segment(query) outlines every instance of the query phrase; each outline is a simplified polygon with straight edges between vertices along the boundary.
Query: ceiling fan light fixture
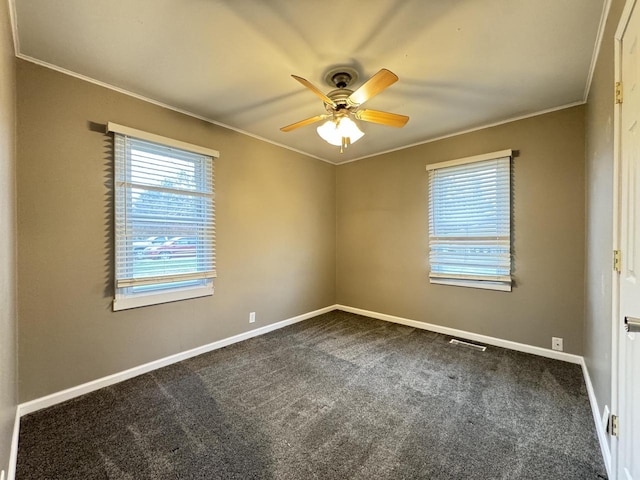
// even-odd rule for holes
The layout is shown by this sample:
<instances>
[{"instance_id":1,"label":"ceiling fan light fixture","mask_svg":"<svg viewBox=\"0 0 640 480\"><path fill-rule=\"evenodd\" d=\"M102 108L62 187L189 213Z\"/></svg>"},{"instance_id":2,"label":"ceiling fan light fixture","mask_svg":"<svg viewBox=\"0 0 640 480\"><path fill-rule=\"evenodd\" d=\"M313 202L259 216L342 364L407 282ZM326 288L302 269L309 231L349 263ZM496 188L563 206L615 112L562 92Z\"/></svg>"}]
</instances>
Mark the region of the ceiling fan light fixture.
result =
<instances>
[{"instance_id":1,"label":"ceiling fan light fixture","mask_svg":"<svg viewBox=\"0 0 640 480\"><path fill-rule=\"evenodd\" d=\"M360 109L361 105L387 88L398 80L397 75L384 68L380 70L354 91L348 88L358 77L357 71L350 67L338 67L328 72L325 78L328 84L337 88L326 95L310 82L304 78L293 75L291 76L321 99L328 114L319 115L279 128L284 132L289 132L298 128L327 119L324 124L317 128L318 135L329 144L340 147L340 153L364 136L354 119L394 127L402 127L410 120L408 116L368 109Z\"/></svg>"},{"instance_id":2,"label":"ceiling fan light fixture","mask_svg":"<svg viewBox=\"0 0 640 480\"><path fill-rule=\"evenodd\" d=\"M359 128L355 122L348 117L342 117L335 119L331 119L326 122L317 129L318 135L331 145L343 147L344 143L342 138L348 138L350 144L352 144L359 140L365 134Z\"/></svg>"}]
</instances>

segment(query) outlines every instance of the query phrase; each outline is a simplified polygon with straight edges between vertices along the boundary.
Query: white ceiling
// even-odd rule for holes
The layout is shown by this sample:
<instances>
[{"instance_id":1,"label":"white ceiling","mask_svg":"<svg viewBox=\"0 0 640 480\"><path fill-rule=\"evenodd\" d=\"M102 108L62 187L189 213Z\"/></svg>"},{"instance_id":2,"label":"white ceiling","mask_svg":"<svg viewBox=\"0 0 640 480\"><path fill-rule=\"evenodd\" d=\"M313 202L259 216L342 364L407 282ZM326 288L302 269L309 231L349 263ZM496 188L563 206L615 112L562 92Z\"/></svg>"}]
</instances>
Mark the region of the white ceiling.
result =
<instances>
[{"instance_id":1,"label":"white ceiling","mask_svg":"<svg viewBox=\"0 0 640 480\"><path fill-rule=\"evenodd\" d=\"M604 0L151 0L14 0L20 56L78 74L334 163L344 162L471 129L584 101ZM364 105L369 108L411 116L409 123L401 129L361 122L366 135L343 154L317 136L314 124L284 134L278 128L324 112L322 101L289 76L301 75L327 93L332 88L323 82L325 71L342 64L355 67L361 75L356 87L384 66L398 75L400 80Z\"/></svg>"}]
</instances>

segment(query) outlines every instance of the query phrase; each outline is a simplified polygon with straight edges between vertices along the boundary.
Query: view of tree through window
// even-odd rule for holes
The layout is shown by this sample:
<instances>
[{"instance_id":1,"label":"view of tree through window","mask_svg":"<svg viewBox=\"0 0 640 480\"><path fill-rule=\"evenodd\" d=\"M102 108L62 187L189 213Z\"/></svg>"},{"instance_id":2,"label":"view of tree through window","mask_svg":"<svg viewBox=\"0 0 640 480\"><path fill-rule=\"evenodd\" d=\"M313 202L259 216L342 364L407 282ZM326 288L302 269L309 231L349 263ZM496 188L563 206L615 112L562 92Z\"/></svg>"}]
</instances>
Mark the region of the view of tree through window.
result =
<instances>
[{"instance_id":1,"label":"view of tree through window","mask_svg":"<svg viewBox=\"0 0 640 480\"><path fill-rule=\"evenodd\" d=\"M133 261L134 277L141 277L193 272L197 271L197 250L205 248L198 239L204 209L203 198L188 194L198 190L196 167L193 162L162 156L139 150L131 150L131 184L138 186L131 189L131 200L132 240L139 243L152 242L141 249L136 249Z\"/></svg>"},{"instance_id":2,"label":"view of tree through window","mask_svg":"<svg viewBox=\"0 0 640 480\"><path fill-rule=\"evenodd\" d=\"M214 233L213 164L211 156L195 153L121 135L116 135L116 270L117 286L124 295L192 286L205 285L215 276L214 263Z\"/></svg>"}]
</instances>

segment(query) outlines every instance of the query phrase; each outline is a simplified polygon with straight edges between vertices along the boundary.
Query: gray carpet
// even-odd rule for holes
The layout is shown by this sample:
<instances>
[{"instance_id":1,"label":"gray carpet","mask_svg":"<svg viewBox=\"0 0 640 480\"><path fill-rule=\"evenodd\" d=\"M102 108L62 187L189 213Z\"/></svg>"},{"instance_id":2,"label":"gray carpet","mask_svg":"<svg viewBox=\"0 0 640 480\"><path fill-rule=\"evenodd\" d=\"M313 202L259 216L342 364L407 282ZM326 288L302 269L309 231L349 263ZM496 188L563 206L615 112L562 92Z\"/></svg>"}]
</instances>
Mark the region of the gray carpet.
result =
<instances>
[{"instance_id":1,"label":"gray carpet","mask_svg":"<svg viewBox=\"0 0 640 480\"><path fill-rule=\"evenodd\" d=\"M450 345L446 336L337 311L176 364L24 417L20 429L17 479L419 479L606 479L580 366L493 347L484 352Z\"/></svg>"}]
</instances>

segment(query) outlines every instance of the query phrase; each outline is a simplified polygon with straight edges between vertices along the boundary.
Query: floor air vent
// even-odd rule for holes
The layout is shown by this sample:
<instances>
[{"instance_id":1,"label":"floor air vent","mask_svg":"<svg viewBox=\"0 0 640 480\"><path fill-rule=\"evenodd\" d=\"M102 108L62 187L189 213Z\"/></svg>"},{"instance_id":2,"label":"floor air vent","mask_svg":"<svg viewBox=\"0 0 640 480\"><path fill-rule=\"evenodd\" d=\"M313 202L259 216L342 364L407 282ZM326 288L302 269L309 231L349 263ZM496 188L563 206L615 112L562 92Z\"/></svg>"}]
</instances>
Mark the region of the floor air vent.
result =
<instances>
[{"instance_id":1,"label":"floor air vent","mask_svg":"<svg viewBox=\"0 0 640 480\"><path fill-rule=\"evenodd\" d=\"M485 351L487 347L486 346L470 343L463 341L455 339L451 339L449 343L454 345L459 346L465 347L480 351Z\"/></svg>"}]
</instances>

